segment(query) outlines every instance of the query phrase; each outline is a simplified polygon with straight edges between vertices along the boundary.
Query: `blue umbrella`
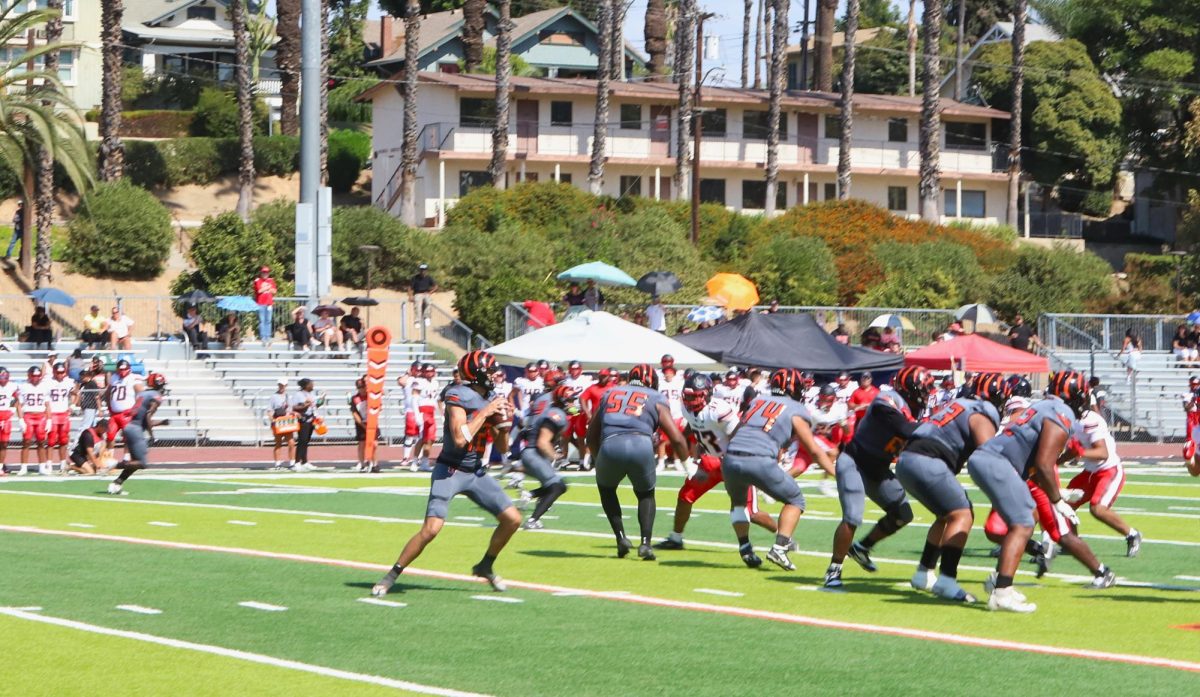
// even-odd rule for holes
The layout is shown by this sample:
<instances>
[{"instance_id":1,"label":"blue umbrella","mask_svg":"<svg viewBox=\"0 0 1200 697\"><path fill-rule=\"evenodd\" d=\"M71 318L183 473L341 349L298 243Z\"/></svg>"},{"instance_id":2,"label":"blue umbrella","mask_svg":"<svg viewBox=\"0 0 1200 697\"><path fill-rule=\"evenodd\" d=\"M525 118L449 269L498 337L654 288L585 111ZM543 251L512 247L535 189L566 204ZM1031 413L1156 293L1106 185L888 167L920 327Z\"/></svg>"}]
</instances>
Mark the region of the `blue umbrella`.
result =
<instances>
[{"instance_id":1,"label":"blue umbrella","mask_svg":"<svg viewBox=\"0 0 1200 697\"><path fill-rule=\"evenodd\" d=\"M1200 321L1200 310L1191 312L1186 319L1188 325L1193 325Z\"/></svg>"},{"instance_id":2,"label":"blue umbrella","mask_svg":"<svg viewBox=\"0 0 1200 697\"><path fill-rule=\"evenodd\" d=\"M707 322L713 322L724 318L725 312L724 308L713 306L704 306L695 308L688 313L687 320L698 323Z\"/></svg>"},{"instance_id":3,"label":"blue umbrella","mask_svg":"<svg viewBox=\"0 0 1200 697\"><path fill-rule=\"evenodd\" d=\"M76 304L76 300L69 294L61 290L53 288L41 288L30 292L28 295L36 301L38 305L57 304L72 307Z\"/></svg>"},{"instance_id":4,"label":"blue umbrella","mask_svg":"<svg viewBox=\"0 0 1200 697\"><path fill-rule=\"evenodd\" d=\"M217 301L217 308L235 312L253 312L258 310L259 305L251 298L247 296L228 296Z\"/></svg>"},{"instance_id":5,"label":"blue umbrella","mask_svg":"<svg viewBox=\"0 0 1200 697\"><path fill-rule=\"evenodd\" d=\"M618 268L602 262L596 261L579 265L560 273L557 278L564 281L577 282L592 280L601 285L634 287L637 283L633 278Z\"/></svg>"}]
</instances>

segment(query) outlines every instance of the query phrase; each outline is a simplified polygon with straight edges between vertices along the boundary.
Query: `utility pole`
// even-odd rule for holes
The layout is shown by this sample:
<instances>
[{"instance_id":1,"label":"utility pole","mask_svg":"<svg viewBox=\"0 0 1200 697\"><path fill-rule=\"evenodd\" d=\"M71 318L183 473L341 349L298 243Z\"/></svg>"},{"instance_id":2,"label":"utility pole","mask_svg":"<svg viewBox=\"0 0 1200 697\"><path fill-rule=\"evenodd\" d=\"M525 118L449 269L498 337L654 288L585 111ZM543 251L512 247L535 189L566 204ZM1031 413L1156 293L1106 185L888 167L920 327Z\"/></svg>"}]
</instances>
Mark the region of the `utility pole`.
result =
<instances>
[{"instance_id":1,"label":"utility pole","mask_svg":"<svg viewBox=\"0 0 1200 697\"><path fill-rule=\"evenodd\" d=\"M698 244L700 195L700 153L702 137L703 117L702 104L700 91L703 83L703 25L706 20L715 16L715 13L701 13L697 19L695 62L695 88L693 92L693 136L694 140L692 160L691 211L691 241L694 247Z\"/></svg>"},{"instance_id":2,"label":"utility pole","mask_svg":"<svg viewBox=\"0 0 1200 697\"><path fill-rule=\"evenodd\" d=\"M297 291L315 302L320 294L318 254L321 246L318 236L318 194L320 186L321 84L322 0L301 0L301 88L300 121L300 193L296 216L296 258L295 263Z\"/></svg>"}]
</instances>

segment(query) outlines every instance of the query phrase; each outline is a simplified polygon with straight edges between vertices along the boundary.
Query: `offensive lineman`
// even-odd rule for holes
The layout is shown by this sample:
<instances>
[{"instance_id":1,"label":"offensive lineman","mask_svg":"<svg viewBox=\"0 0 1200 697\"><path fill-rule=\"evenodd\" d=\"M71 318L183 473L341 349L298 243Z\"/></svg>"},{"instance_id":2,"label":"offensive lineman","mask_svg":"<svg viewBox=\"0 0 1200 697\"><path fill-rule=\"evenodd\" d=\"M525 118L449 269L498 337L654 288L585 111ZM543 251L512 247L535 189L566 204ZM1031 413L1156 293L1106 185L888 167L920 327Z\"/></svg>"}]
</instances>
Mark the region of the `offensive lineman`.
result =
<instances>
[{"instance_id":1,"label":"offensive lineman","mask_svg":"<svg viewBox=\"0 0 1200 697\"><path fill-rule=\"evenodd\" d=\"M572 387L564 384L556 387L551 394L552 401L549 407L530 420L526 445L521 451L520 460L524 471L539 481L542 486L530 492L537 502L532 513L524 525L525 529L534 530L544 528L541 518L559 497L567 491L567 486L553 464L557 458L555 442L563 436L569 427L570 418L580 408Z\"/></svg>"},{"instance_id":2,"label":"offensive lineman","mask_svg":"<svg viewBox=\"0 0 1200 697\"><path fill-rule=\"evenodd\" d=\"M487 581L496 592L503 592L507 587L493 569L493 563L521 524L521 516L498 482L487 474L486 464L481 460L488 430L493 429L492 420L510 418L508 402L499 397L490 398L492 374L497 365L494 356L484 351L474 350L459 359L458 370L463 383L449 386L445 395L445 417L443 427L443 446L432 472L430 490L425 518L422 527L408 540L392 568L372 589L372 596L381 597L387 594L405 568L411 564L436 537L444 526L450 501L461 493L496 517L498 524L492 535L487 551L472 569L473 574Z\"/></svg>"},{"instance_id":3,"label":"offensive lineman","mask_svg":"<svg viewBox=\"0 0 1200 697\"><path fill-rule=\"evenodd\" d=\"M107 493L111 495L127 495L123 490L123 483L138 470L147 466L148 462L149 439L153 439L153 427L169 424L168 420L154 420L153 416L161 404L165 394L166 380L162 374L152 373L146 378L146 388L140 392L134 406L130 409L131 415L122 430L122 434L126 449L127 458L120 466L120 473L116 479L108 485Z\"/></svg>"}]
</instances>

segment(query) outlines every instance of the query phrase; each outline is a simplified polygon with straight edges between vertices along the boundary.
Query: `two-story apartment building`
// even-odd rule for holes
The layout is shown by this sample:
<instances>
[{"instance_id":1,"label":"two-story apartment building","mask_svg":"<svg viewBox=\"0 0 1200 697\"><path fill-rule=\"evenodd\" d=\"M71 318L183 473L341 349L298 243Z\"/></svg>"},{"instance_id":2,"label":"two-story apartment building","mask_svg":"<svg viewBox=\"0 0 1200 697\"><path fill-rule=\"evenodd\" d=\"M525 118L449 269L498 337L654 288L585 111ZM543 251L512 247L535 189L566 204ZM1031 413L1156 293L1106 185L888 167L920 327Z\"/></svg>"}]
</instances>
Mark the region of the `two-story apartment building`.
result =
<instances>
[{"instance_id":1,"label":"two-story apartment building","mask_svg":"<svg viewBox=\"0 0 1200 697\"><path fill-rule=\"evenodd\" d=\"M421 73L418 99L419 139L417 210L428 226L441 226L447 210L472 188L489 183L487 170L491 155L491 125L494 120L494 80L487 76ZM507 182L556 180L587 188L596 86L594 81L513 78ZM705 87L703 97L700 198L738 211L757 212L766 207L767 92ZM678 93L672 83L612 83L603 192L610 195L672 199L675 164L674 111ZM852 146L853 196L886 207L899 215L917 215L919 98L856 94L856 112ZM1004 223L1007 159L994 152L991 121L1009 118L1006 112L944 100L941 162L944 218ZM838 95L798 91L784 97L779 151L780 171L777 208L836 198L839 118ZM374 105L373 199L378 207L397 213L403 100L393 84L385 82L362 95Z\"/></svg>"},{"instance_id":2,"label":"two-story apartment building","mask_svg":"<svg viewBox=\"0 0 1200 697\"><path fill-rule=\"evenodd\" d=\"M100 3L96 0L64 0L62 41L70 46L60 53L59 77L68 95L80 109L84 111L99 106L102 98L102 65L100 37ZM6 5L16 4L16 11L20 12L46 8L45 0L10 0ZM27 42L0 47L1 56L6 62L26 52ZM45 30L35 30L33 40L37 45L45 42Z\"/></svg>"}]
</instances>

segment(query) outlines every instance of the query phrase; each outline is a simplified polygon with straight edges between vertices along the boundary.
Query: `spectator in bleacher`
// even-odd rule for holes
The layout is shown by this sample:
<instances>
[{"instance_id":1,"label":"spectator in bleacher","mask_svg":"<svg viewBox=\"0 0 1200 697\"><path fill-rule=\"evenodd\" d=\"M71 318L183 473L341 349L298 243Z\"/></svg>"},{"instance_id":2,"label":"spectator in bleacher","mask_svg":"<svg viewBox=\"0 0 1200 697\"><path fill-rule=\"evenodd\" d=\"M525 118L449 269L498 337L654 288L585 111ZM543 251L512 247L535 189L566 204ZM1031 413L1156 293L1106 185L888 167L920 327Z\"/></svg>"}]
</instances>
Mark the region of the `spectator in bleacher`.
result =
<instances>
[{"instance_id":1,"label":"spectator in bleacher","mask_svg":"<svg viewBox=\"0 0 1200 697\"><path fill-rule=\"evenodd\" d=\"M269 347L274 334L273 327L273 309L274 297L277 291L276 282L270 276L270 268L266 266L261 266L258 277L254 279L253 286L254 300L258 306L259 328L259 338L265 347Z\"/></svg>"},{"instance_id":2,"label":"spectator in bleacher","mask_svg":"<svg viewBox=\"0 0 1200 697\"><path fill-rule=\"evenodd\" d=\"M33 344L35 349L42 344L45 343L47 348L52 348L53 342L53 334L51 320L44 306L36 306L35 310L30 320L30 324L27 328L27 341Z\"/></svg>"},{"instance_id":3,"label":"spectator in bleacher","mask_svg":"<svg viewBox=\"0 0 1200 697\"><path fill-rule=\"evenodd\" d=\"M4 258L7 262L11 258L14 250L19 243L23 244L24 218L24 199L20 197L12 221L12 236Z\"/></svg>"},{"instance_id":4,"label":"spectator in bleacher","mask_svg":"<svg viewBox=\"0 0 1200 697\"><path fill-rule=\"evenodd\" d=\"M584 305L589 309L593 311L598 311L603 309L605 302L605 298L603 294L599 289L594 280L588 278L586 288L584 292Z\"/></svg>"},{"instance_id":5,"label":"spectator in bleacher","mask_svg":"<svg viewBox=\"0 0 1200 697\"><path fill-rule=\"evenodd\" d=\"M203 327L203 319L198 312L198 308L194 305L189 305L185 311L185 316L182 322L182 330L190 346L197 351L202 351L206 347L208 340L208 336Z\"/></svg>"},{"instance_id":6,"label":"spectator in bleacher","mask_svg":"<svg viewBox=\"0 0 1200 697\"><path fill-rule=\"evenodd\" d=\"M946 332L942 335L941 340L945 341L953 339L963 335L964 331L961 323L956 320L948 325Z\"/></svg>"},{"instance_id":7,"label":"spectator in bleacher","mask_svg":"<svg viewBox=\"0 0 1200 697\"><path fill-rule=\"evenodd\" d=\"M1024 351L1033 351L1035 347L1040 345L1040 341L1037 335L1036 328L1026 324L1022 315L1018 313L1014 317L1013 323L1009 330L1008 335L1011 347Z\"/></svg>"},{"instance_id":8,"label":"spectator in bleacher","mask_svg":"<svg viewBox=\"0 0 1200 697\"><path fill-rule=\"evenodd\" d=\"M88 349L107 344L109 340L106 318L102 317L98 306L93 305L83 319L83 329L80 338Z\"/></svg>"},{"instance_id":9,"label":"spectator in bleacher","mask_svg":"<svg viewBox=\"0 0 1200 697\"><path fill-rule=\"evenodd\" d=\"M364 337L362 320L361 320L359 307L353 307L348 315L344 315L340 321L340 328L342 339L345 344L357 346L362 350L362 342Z\"/></svg>"},{"instance_id":10,"label":"spectator in bleacher","mask_svg":"<svg viewBox=\"0 0 1200 697\"><path fill-rule=\"evenodd\" d=\"M1200 359L1200 351L1196 346L1196 339L1186 324L1180 324L1172 341L1172 349L1176 362L1176 367L1193 367Z\"/></svg>"},{"instance_id":11,"label":"spectator in bleacher","mask_svg":"<svg viewBox=\"0 0 1200 697\"><path fill-rule=\"evenodd\" d=\"M900 340L894 328L889 325L883 328L880 340L881 351L895 353L901 353L902 351Z\"/></svg>"},{"instance_id":12,"label":"spectator in bleacher","mask_svg":"<svg viewBox=\"0 0 1200 697\"><path fill-rule=\"evenodd\" d=\"M868 348L878 351L883 351L882 338L879 329L874 327L868 327L862 334L860 339L861 347Z\"/></svg>"},{"instance_id":13,"label":"spectator in bleacher","mask_svg":"<svg viewBox=\"0 0 1200 697\"><path fill-rule=\"evenodd\" d=\"M313 340L313 335L312 326L306 317L304 308L297 308L293 313L294 322L285 327L285 332L288 338L291 348L306 352L310 350Z\"/></svg>"},{"instance_id":14,"label":"spectator in bleacher","mask_svg":"<svg viewBox=\"0 0 1200 697\"><path fill-rule=\"evenodd\" d=\"M91 360L89 369L97 385L100 390L105 390L108 385L108 375L105 363L102 357L95 355Z\"/></svg>"},{"instance_id":15,"label":"spectator in bleacher","mask_svg":"<svg viewBox=\"0 0 1200 697\"><path fill-rule=\"evenodd\" d=\"M81 410L81 418L79 424L80 429L90 428L96 424L98 412L98 398L102 390L97 380L97 375L92 368L87 368L81 372L78 379L79 391L79 406Z\"/></svg>"},{"instance_id":16,"label":"spectator in bleacher","mask_svg":"<svg viewBox=\"0 0 1200 697\"><path fill-rule=\"evenodd\" d=\"M414 324L421 322L428 327L431 308L431 295L438 290L437 282L428 274L429 266L423 263L418 266L417 274L410 280L409 299L414 305Z\"/></svg>"},{"instance_id":17,"label":"spectator in bleacher","mask_svg":"<svg viewBox=\"0 0 1200 697\"><path fill-rule=\"evenodd\" d=\"M113 307L108 324L110 349L115 350L132 350L132 340L131 331L134 321L122 312L119 307Z\"/></svg>"},{"instance_id":18,"label":"spectator in bleacher","mask_svg":"<svg viewBox=\"0 0 1200 697\"><path fill-rule=\"evenodd\" d=\"M840 344L844 345L848 345L850 340L850 335L844 324L839 322L835 328L830 333L833 338Z\"/></svg>"},{"instance_id":19,"label":"spectator in bleacher","mask_svg":"<svg viewBox=\"0 0 1200 697\"><path fill-rule=\"evenodd\" d=\"M41 367L44 375L49 375L53 372L53 367L58 361L58 352L51 350L46 354Z\"/></svg>"},{"instance_id":20,"label":"spectator in bleacher","mask_svg":"<svg viewBox=\"0 0 1200 697\"><path fill-rule=\"evenodd\" d=\"M68 372L68 376L74 380L79 381L82 374L88 365L88 361L83 356L83 348L75 348L67 362Z\"/></svg>"},{"instance_id":21,"label":"spectator in bleacher","mask_svg":"<svg viewBox=\"0 0 1200 697\"><path fill-rule=\"evenodd\" d=\"M322 345L325 351L330 351L332 346L336 346L339 351L343 350L343 344L341 332L338 329L336 322L330 315L329 311L320 311L317 321L313 325L313 333L317 342Z\"/></svg>"},{"instance_id":22,"label":"spectator in bleacher","mask_svg":"<svg viewBox=\"0 0 1200 697\"><path fill-rule=\"evenodd\" d=\"M563 297L563 301L567 306L567 311L569 312L581 310L585 303L585 298L578 282L570 282L568 290Z\"/></svg>"},{"instance_id":23,"label":"spectator in bleacher","mask_svg":"<svg viewBox=\"0 0 1200 697\"><path fill-rule=\"evenodd\" d=\"M274 439L273 454L276 469L284 469L290 466L294 466L295 454L295 440L296 426L295 422L285 418L292 414L291 397L287 394L288 378L281 377L277 381L277 391L270 396L265 416L272 429ZM280 460L280 450L286 445L288 460Z\"/></svg>"},{"instance_id":24,"label":"spectator in bleacher","mask_svg":"<svg viewBox=\"0 0 1200 697\"><path fill-rule=\"evenodd\" d=\"M241 332L240 321L236 312L228 312L218 323L216 327L217 335L226 350L240 348L241 338Z\"/></svg>"},{"instance_id":25,"label":"spectator in bleacher","mask_svg":"<svg viewBox=\"0 0 1200 697\"><path fill-rule=\"evenodd\" d=\"M1129 383L1137 369L1138 363L1141 357L1143 345L1139 336L1131 326L1123 337L1122 347L1118 355L1120 362L1125 366L1127 375L1126 382Z\"/></svg>"}]
</instances>

